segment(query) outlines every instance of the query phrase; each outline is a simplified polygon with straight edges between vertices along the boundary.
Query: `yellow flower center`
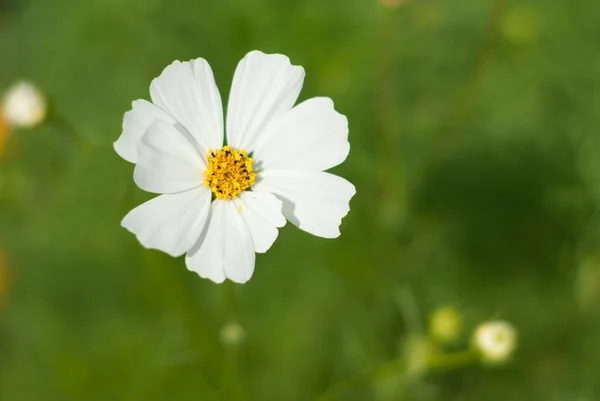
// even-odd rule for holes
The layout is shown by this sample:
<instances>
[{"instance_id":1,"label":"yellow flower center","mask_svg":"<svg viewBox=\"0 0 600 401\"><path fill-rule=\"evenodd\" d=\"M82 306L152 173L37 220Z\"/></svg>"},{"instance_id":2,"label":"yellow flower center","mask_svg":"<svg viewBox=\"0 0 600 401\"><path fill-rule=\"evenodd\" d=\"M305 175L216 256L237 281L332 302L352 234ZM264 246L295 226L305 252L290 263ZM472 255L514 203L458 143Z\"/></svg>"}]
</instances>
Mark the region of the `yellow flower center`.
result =
<instances>
[{"instance_id":1,"label":"yellow flower center","mask_svg":"<svg viewBox=\"0 0 600 401\"><path fill-rule=\"evenodd\" d=\"M238 198L239 194L253 185L256 179L256 174L253 170L253 159L248 156L244 150L239 151L228 146L224 146L222 150L214 151L209 148L207 168L204 174L204 184L211 189L216 198L225 200Z\"/></svg>"}]
</instances>

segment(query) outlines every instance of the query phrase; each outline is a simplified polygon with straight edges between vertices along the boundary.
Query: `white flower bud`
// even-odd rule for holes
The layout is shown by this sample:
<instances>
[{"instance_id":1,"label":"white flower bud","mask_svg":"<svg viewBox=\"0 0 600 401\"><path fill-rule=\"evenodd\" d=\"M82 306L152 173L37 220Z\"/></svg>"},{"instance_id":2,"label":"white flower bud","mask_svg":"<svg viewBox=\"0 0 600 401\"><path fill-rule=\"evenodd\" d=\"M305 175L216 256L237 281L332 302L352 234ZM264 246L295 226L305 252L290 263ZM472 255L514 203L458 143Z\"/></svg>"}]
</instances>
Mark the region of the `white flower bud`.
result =
<instances>
[{"instance_id":1,"label":"white flower bud","mask_svg":"<svg viewBox=\"0 0 600 401\"><path fill-rule=\"evenodd\" d=\"M501 363L506 361L512 354L516 347L517 339L517 335L515 330L511 324L503 321L494 321L481 324L476 330L474 336L474 344L484 361L490 363Z\"/></svg>"},{"instance_id":2,"label":"white flower bud","mask_svg":"<svg viewBox=\"0 0 600 401\"><path fill-rule=\"evenodd\" d=\"M238 323L234 321L226 323L221 329L219 337L223 345L233 347L237 346L245 339L246 335L246 330Z\"/></svg>"},{"instance_id":3,"label":"white flower bud","mask_svg":"<svg viewBox=\"0 0 600 401\"><path fill-rule=\"evenodd\" d=\"M8 89L4 96L2 108L3 113L8 125L17 128L31 128L41 123L45 119L47 112L47 104L45 96L32 84L28 82L23 81L17 83Z\"/></svg>"}]
</instances>

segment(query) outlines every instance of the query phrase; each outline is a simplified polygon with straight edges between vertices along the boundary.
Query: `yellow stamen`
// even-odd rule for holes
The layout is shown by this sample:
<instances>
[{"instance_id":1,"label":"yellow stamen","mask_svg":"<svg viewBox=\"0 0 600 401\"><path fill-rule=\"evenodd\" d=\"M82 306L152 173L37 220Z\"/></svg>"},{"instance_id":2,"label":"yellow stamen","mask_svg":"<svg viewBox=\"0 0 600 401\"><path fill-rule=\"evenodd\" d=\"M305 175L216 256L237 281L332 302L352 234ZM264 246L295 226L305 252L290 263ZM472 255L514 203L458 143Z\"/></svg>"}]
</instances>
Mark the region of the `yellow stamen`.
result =
<instances>
[{"instance_id":1,"label":"yellow stamen","mask_svg":"<svg viewBox=\"0 0 600 401\"><path fill-rule=\"evenodd\" d=\"M253 159L248 156L244 150L239 151L228 146L224 146L222 150L214 151L209 148L207 168L204 174L204 184L211 189L213 193L217 198L225 200L237 198L241 192L251 187L255 182L256 178L256 174L253 170Z\"/></svg>"}]
</instances>

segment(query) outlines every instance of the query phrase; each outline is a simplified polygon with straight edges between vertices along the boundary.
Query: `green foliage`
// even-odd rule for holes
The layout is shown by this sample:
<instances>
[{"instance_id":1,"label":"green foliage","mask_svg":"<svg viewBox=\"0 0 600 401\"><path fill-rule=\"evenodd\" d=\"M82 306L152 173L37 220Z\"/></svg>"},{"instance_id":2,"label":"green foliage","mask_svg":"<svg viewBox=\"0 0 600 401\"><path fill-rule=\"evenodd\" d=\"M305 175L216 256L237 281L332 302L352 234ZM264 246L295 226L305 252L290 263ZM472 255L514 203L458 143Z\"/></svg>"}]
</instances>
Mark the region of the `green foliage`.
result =
<instances>
[{"instance_id":1,"label":"green foliage","mask_svg":"<svg viewBox=\"0 0 600 401\"><path fill-rule=\"evenodd\" d=\"M600 47L600 8L596 1L410 0L391 10L375 0L236 1L136 0L0 0L0 89L23 77L37 84L51 98L54 115L35 130L14 132L0 166L0 246L6 255L9 284L0 308L0 400L229 400L599 400L600 318L600 261L598 257L600 176ZM149 82L175 59L207 58L225 100L236 63L252 49L283 53L308 71L301 99L328 95L350 120L351 155L335 172L353 181L358 189L338 240L317 239L288 224L269 253L257 256L257 270L249 283L216 285L186 270L184 262L144 248L119 223L128 210L150 197L134 187L131 167L111 150L131 101L148 97ZM518 347L512 359L502 366L483 366L469 350L471 333L481 322L493 319L511 321L518 333ZM439 306L453 306L461 314L462 334L451 344L436 344L426 333L430 314ZM236 321L246 334L233 344L221 330Z\"/></svg>"}]
</instances>

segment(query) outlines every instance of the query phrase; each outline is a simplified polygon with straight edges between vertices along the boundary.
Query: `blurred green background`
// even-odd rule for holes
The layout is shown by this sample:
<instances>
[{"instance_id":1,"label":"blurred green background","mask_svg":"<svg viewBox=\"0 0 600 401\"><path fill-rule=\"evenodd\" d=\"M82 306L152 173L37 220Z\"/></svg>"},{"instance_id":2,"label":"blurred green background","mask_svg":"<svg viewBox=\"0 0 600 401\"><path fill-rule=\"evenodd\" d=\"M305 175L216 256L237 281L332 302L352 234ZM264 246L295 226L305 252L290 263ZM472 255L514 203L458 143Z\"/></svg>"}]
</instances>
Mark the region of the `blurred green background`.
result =
<instances>
[{"instance_id":1,"label":"blurred green background","mask_svg":"<svg viewBox=\"0 0 600 401\"><path fill-rule=\"evenodd\" d=\"M42 400L288 400L478 400L600 401L600 133L600 6L597 0L314 0L296 1L252 0L210 1L160 0L0 0L0 92L19 79L28 79L44 91L52 103L52 116L40 128L12 132L0 165L0 248L4 258L0 272L0 401ZM184 262L144 248L119 223L129 209L151 197L133 186L132 167L111 149L121 130L122 116L136 98L149 98L149 84L171 61L204 57L210 62L225 100L236 63L250 50L284 53L308 71L301 99L329 95L350 121L351 156L334 171L353 182L358 190L337 240L315 238L287 224L269 253L258 255L255 275L246 285L216 285L186 270ZM518 333L518 346L510 361L494 366L483 364L468 351L472 333L481 322L498 319L509 321ZM446 343L434 341L427 327L432 313L444 305L454 307L463 321L459 337Z\"/></svg>"}]
</instances>

